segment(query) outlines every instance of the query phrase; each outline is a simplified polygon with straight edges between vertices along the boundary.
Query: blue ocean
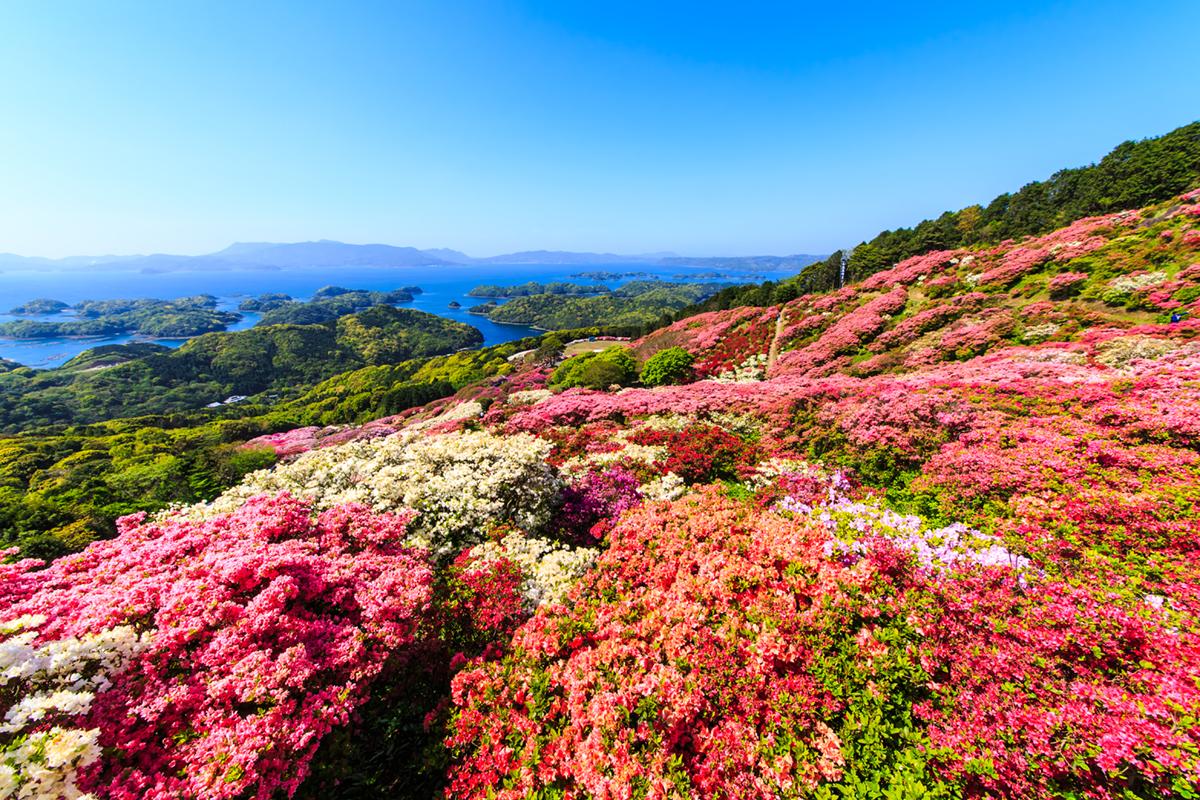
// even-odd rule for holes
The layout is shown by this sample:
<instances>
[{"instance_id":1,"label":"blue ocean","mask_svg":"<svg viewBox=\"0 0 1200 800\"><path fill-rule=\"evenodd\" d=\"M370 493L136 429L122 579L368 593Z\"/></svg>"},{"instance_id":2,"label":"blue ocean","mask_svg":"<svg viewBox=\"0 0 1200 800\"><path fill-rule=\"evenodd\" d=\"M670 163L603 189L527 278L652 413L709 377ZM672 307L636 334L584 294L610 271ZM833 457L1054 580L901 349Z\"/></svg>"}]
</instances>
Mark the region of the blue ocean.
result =
<instances>
[{"instance_id":1,"label":"blue ocean","mask_svg":"<svg viewBox=\"0 0 1200 800\"><path fill-rule=\"evenodd\" d=\"M359 266L348 267L292 268L277 270L237 269L226 271L180 271L156 273L110 270L101 267L69 271L8 271L0 274L0 321L15 319L7 310L35 298L52 298L71 304L88 299L143 298L170 299L203 293L218 296L221 309L234 310L243 299L266 292L282 292L304 301L322 286L335 285L353 289L385 290L417 285L424 291L406 306L473 325L483 333L485 345L493 345L538 333L527 326L496 324L481 316L469 314L466 308L485 301L467 296L471 289L482 284L511 285L533 280L543 282L555 281L590 282L572 275L589 272L634 273L665 280L704 280L732 283L761 279L759 275L711 277L711 269L642 263L606 264L500 264L394 268ZM32 367L45 368L57 366L91 347L140 340L132 335L109 337L18 340L0 338L0 356ZM259 315L245 312L243 319L229 329L236 330L254 326ZM610 288L638 278L633 276L604 282ZM178 346L186 340L157 340L161 345ZM23 319L62 319L58 317L19 317ZM463 308L451 309L449 303L458 302Z\"/></svg>"}]
</instances>

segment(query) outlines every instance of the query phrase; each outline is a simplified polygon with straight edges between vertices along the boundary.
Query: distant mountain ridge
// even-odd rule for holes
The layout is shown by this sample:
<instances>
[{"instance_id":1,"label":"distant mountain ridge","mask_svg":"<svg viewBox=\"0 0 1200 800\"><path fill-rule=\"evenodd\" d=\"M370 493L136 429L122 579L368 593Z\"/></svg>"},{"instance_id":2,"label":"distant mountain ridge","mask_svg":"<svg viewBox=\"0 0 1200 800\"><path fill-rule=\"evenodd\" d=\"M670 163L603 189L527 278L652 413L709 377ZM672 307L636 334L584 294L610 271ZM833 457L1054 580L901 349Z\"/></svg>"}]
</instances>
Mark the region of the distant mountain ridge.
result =
<instances>
[{"instance_id":1,"label":"distant mountain ridge","mask_svg":"<svg viewBox=\"0 0 1200 800\"><path fill-rule=\"evenodd\" d=\"M170 254L79 256L56 259L0 253L0 269L78 269L99 265L112 269L128 269L151 273L178 271L221 271L237 269L284 269L302 267L374 266L399 267L506 264L587 265L629 264L689 265L751 271L763 270L800 269L825 257L814 255L725 257L684 257L672 252L624 254L542 250L523 251L486 257L472 257L460 251L446 248L421 249L383 244L351 244L330 240L290 243L238 242L214 253L191 256Z\"/></svg>"},{"instance_id":2,"label":"distant mountain ridge","mask_svg":"<svg viewBox=\"0 0 1200 800\"><path fill-rule=\"evenodd\" d=\"M673 253L659 253L626 255L609 253L533 250L474 259L471 263L530 264L561 264L565 265L596 264L660 263L667 257L678 257Z\"/></svg>"},{"instance_id":3,"label":"distant mountain ridge","mask_svg":"<svg viewBox=\"0 0 1200 800\"><path fill-rule=\"evenodd\" d=\"M827 255L803 254L794 254L785 256L773 256L769 255L736 257L698 257L694 258L674 256L661 258L659 263L669 265L708 267L718 269L753 270L779 270L792 269L799 270L825 259Z\"/></svg>"}]
</instances>

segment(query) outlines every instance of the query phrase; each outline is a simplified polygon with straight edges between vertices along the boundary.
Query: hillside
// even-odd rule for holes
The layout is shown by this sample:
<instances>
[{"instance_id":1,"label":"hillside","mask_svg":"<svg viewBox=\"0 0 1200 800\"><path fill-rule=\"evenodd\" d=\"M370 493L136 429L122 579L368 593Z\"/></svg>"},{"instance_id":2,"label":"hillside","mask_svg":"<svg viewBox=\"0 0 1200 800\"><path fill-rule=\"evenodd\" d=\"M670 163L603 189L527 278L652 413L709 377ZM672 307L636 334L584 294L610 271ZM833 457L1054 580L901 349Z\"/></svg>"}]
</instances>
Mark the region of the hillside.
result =
<instances>
[{"instance_id":1,"label":"hillside","mask_svg":"<svg viewBox=\"0 0 1200 800\"><path fill-rule=\"evenodd\" d=\"M1014 193L1002 193L986 205L974 205L924 221L911 228L886 231L852 249L845 274L849 281L859 280L911 256L939 249L1001 242L1006 239L1046 233L1083 217L1132 209L1165 200L1195 186L1200 177L1200 122L1195 122L1158 137L1124 142L1093 165L1060 170L1046 180L1032 182ZM830 267L811 271L802 286L805 291L837 289L838 272Z\"/></svg>"},{"instance_id":2,"label":"hillside","mask_svg":"<svg viewBox=\"0 0 1200 800\"><path fill-rule=\"evenodd\" d=\"M53 742L99 741L102 754L61 768L79 787L110 796L197 797L219 796L470 797L1160 798L1200 793L1200 568L1200 189L1142 208L1090 217L1023 239L921 253L835 291L690 316L625 345L601 341L658 386L551 389L564 357L562 340L361 369L318 386L305 401L326 409L440 381L451 397L358 426L310 424L221 451L236 484L203 503L122 521L119 535L37 572L28 562L6 568L3 617L70 651L96 702L79 716L49 705ZM14 683L16 695L43 699L60 684L51 673ZM341 331L343 348L376 341ZM243 475L252 458L282 463Z\"/></svg>"}]
</instances>

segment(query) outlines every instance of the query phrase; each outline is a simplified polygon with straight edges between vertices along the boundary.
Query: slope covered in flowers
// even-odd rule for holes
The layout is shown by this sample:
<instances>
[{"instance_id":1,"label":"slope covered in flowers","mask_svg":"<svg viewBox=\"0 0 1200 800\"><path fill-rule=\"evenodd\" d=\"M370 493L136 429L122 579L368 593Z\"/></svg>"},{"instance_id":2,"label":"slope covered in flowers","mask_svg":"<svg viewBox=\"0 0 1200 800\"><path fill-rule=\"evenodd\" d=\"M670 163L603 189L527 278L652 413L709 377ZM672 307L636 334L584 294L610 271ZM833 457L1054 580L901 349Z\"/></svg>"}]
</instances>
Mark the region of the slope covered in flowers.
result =
<instances>
[{"instance_id":1,"label":"slope covered in flowers","mask_svg":"<svg viewBox=\"0 0 1200 800\"><path fill-rule=\"evenodd\" d=\"M1089 219L1036 239L918 256L833 293L688 318L629 345L639 362L672 346L694 355L692 379L674 386L552 391L546 353L531 353L508 374L465 388L455 398L357 428L308 428L259 440L284 459L207 503L124 520L120 536L40 569L30 561L0 567L0 796L195 797L812 798L1162 798L1200 794L1200 322L1171 314L1200 311L1200 192L1152 208Z\"/></svg>"}]
</instances>

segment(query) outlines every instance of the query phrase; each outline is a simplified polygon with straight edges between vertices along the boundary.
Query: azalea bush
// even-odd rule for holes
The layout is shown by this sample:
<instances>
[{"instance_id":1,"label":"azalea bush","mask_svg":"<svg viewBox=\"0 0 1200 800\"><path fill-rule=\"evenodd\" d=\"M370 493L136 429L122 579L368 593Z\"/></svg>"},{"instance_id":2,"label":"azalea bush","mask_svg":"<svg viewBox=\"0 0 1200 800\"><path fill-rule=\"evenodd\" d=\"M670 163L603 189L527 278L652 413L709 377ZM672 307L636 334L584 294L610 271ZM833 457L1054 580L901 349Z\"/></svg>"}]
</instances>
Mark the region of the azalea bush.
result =
<instances>
[{"instance_id":1,"label":"azalea bush","mask_svg":"<svg viewBox=\"0 0 1200 800\"><path fill-rule=\"evenodd\" d=\"M501 437L480 430L427 435L418 431L406 431L401 434L312 451L277 469L252 473L240 484L210 503L184 511L191 516L228 512L259 493L286 491L310 501L318 510L350 502L364 503L379 511L417 510L408 544L429 549L441 558L455 556L462 548L482 541L489 525L508 522L532 533L546 525L560 499L562 483L555 470L545 462L551 445L535 437L518 435Z\"/></svg>"},{"instance_id":2,"label":"azalea bush","mask_svg":"<svg viewBox=\"0 0 1200 800\"><path fill-rule=\"evenodd\" d=\"M78 763L78 787L111 798L230 798L293 793L308 774L308 763L324 735L349 722L355 709L367 700L372 682L416 643L419 624L431 601L433 574L420 553L402 546L412 514L376 515L363 506L334 507L314 520L307 505L285 495L254 498L237 511L211 519L146 523L142 517L125 518L118 539L96 544L39 572L9 572L2 601L5 618L26 621L20 661L8 671L33 675L8 712L10 722L42 735L25 709L37 704L67 664L80 665L60 685L89 696L75 699L79 713L75 728L95 732L92 748ZM53 650L70 653L63 664L53 664ZM20 786L29 769L19 770L8 779ZM47 727L43 731L62 740L61 728ZM61 694L51 694L52 705L63 706ZM83 667L91 659L102 666Z\"/></svg>"},{"instance_id":3,"label":"azalea bush","mask_svg":"<svg viewBox=\"0 0 1200 800\"><path fill-rule=\"evenodd\" d=\"M871 571L824 566L821 533L710 492L666 506L648 507L627 517L612 534L610 546L567 606L548 607L518 632L511 657L461 672L454 681L455 710L449 742L462 759L451 770L448 795L458 797L592 796L596 797L795 796L843 776L849 753L837 730L846 695L867 690L870 672L862 655L864 668L854 669L848 653L834 653L821 644L831 635L853 643L858 632L851 594L872 581ZM824 685L816 670L828 658L855 675L857 686L838 674L836 688ZM887 645L876 645L876 627L865 634L862 647L887 660ZM890 658L905 660L903 645Z\"/></svg>"}]
</instances>

